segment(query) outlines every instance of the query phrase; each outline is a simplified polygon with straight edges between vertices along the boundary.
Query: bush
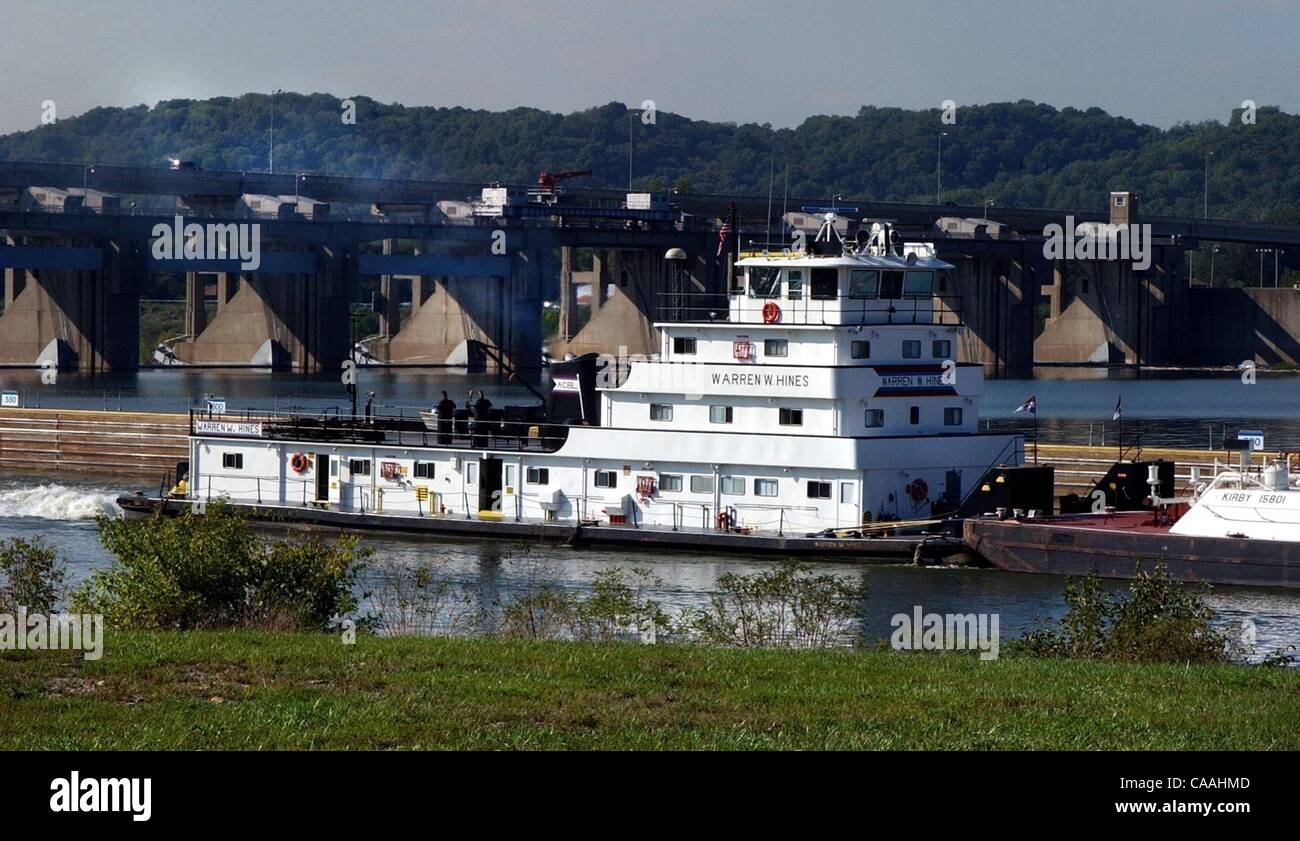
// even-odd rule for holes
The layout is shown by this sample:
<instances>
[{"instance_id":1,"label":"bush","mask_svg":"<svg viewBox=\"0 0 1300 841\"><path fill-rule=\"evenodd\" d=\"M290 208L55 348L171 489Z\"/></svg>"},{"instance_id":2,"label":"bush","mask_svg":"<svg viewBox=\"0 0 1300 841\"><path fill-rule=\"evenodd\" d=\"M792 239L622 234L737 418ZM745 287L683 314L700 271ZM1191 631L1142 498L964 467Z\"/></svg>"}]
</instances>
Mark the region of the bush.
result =
<instances>
[{"instance_id":1,"label":"bush","mask_svg":"<svg viewBox=\"0 0 1300 841\"><path fill-rule=\"evenodd\" d=\"M29 612L49 614L64 595L66 571L54 548L47 546L40 538L30 541L13 537L0 545L0 612L15 613L19 607L26 607Z\"/></svg>"},{"instance_id":2,"label":"bush","mask_svg":"<svg viewBox=\"0 0 1300 841\"><path fill-rule=\"evenodd\" d=\"M333 621L350 617L360 604L353 585L370 552L358 548L356 537L344 535L329 543L315 536L266 542L255 537L248 523L218 502L210 505L205 514L188 511L173 518L156 516L137 520L101 518L97 521L101 541L116 558L112 566L93 574L73 596L77 610L104 614L106 621L116 627L147 628L174 628L251 627L273 629L323 629Z\"/></svg>"},{"instance_id":3,"label":"bush","mask_svg":"<svg viewBox=\"0 0 1300 841\"><path fill-rule=\"evenodd\" d=\"M812 575L804 565L787 560L775 571L745 576L729 573L720 576L718 582L721 592L711 597L709 607L686 612L683 617L684 631L707 644L747 647L779 646L805 648L828 647L839 643L848 626L857 615L866 596L865 586L851 584L833 575Z\"/></svg>"},{"instance_id":4,"label":"bush","mask_svg":"<svg viewBox=\"0 0 1300 841\"><path fill-rule=\"evenodd\" d=\"M373 602L377 610L377 625L385 633L395 635L429 634L441 629L454 631L473 628L475 620L472 609L473 599L468 587L457 589L451 580L439 576L433 565L428 563L412 564L389 562L374 570Z\"/></svg>"},{"instance_id":5,"label":"bush","mask_svg":"<svg viewBox=\"0 0 1300 841\"><path fill-rule=\"evenodd\" d=\"M1232 659L1228 635L1212 626L1214 614L1197 593L1171 580L1162 563L1151 572L1138 571L1130 582L1128 596L1106 594L1095 571L1082 580L1070 579L1065 588L1066 613L1054 627L1032 631L1019 640L1014 649L1035 656L1150 662L1214 663Z\"/></svg>"},{"instance_id":6,"label":"bush","mask_svg":"<svg viewBox=\"0 0 1300 841\"><path fill-rule=\"evenodd\" d=\"M612 568L596 573L592 595L585 597L563 591L549 584L532 587L501 605L497 625L498 633L504 636L532 639L568 638L573 639L611 641L636 635L653 642L661 631L667 630L670 622L658 602L646 598L644 590L661 582L644 569L633 569L631 582L621 568Z\"/></svg>"}]
</instances>

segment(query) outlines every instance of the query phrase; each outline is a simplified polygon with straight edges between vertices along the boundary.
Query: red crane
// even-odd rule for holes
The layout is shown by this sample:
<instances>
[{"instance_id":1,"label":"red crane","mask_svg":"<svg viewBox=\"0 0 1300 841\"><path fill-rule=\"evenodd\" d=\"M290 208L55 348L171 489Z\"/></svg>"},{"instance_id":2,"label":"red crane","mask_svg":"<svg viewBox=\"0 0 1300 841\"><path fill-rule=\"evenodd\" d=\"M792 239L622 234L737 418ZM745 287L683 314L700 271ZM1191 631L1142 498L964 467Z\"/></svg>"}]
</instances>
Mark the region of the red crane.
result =
<instances>
[{"instance_id":1,"label":"red crane","mask_svg":"<svg viewBox=\"0 0 1300 841\"><path fill-rule=\"evenodd\" d=\"M592 170L588 169L577 171L568 171L553 173L546 171L540 171L537 182L539 187L546 191L551 191L554 189L556 182L568 179L592 175Z\"/></svg>"}]
</instances>

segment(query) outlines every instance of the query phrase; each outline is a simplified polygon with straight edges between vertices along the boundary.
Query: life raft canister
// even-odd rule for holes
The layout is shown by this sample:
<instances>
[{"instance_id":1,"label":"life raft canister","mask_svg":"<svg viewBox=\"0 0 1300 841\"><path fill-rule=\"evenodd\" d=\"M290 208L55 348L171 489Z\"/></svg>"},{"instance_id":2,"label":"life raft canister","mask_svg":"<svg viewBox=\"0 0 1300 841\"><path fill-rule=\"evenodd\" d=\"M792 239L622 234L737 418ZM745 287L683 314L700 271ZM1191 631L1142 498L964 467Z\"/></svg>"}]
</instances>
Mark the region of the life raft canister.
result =
<instances>
[{"instance_id":1,"label":"life raft canister","mask_svg":"<svg viewBox=\"0 0 1300 841\"><path fill-rule=\"evenodd\" d=\"M924 479L918 478L909 483L907 487L907 493L914 502L921 502L928 498L928 485Z\"/></svg>"},{"instance_id":2,"label":"life raft canister","mask_svg":"<svg viewBox=\"0 0 1300 841\"><path fill-rule=\"evenodd\" d=\"M767 301L762 308L762 315L765 323L774 323L780 318L781 312L780 308L774 301Z\"/></svg>"},{"instance_id":3,"label":"life raft canister","mask_svg":"<svg viewBox=\"0 0 1300 841\"><path fill-rule=\"evenodd\" d=\"M293 471L297 473L303 473L308 469L310 461L304 453L298 452L292 455L290 462L290 466Z\"/></svg>"}]
</instances>

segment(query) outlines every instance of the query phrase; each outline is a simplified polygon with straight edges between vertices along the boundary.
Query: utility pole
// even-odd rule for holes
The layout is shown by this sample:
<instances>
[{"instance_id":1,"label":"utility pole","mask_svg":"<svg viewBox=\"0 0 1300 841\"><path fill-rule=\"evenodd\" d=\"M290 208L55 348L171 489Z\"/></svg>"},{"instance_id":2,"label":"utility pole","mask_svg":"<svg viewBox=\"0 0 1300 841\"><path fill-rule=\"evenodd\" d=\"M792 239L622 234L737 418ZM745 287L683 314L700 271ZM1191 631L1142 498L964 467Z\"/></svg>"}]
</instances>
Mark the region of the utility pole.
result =
<instances>
[{"instance_id":1,"label":"utility pole","mask_svg":"<svg viewBox=\"0 0 1300 841\"><path fill-rule=\"evenodd\" d=\"M940 132L938 139L938 154L936 170L936 205L942 205L942 181L941 177L942 173L942 141L943 137L947 136L947 132Z\"/></svg>"}]
</instances>

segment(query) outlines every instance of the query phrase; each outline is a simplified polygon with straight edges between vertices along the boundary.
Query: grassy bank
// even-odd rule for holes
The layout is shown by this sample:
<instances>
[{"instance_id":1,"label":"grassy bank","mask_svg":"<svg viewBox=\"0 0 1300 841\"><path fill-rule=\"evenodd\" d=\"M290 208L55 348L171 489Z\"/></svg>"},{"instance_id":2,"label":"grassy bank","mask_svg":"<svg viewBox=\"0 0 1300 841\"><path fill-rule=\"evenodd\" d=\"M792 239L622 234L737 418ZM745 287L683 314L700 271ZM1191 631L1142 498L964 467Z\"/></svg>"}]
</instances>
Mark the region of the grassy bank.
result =
<instances>
[{"instance_id":1,"label":"grassy bank","mask_svg":"<svg viewBox=\"0 0 1300 841\"><path fill-rule=\"evenodd\" d=\"M0 749L387 748L1046 748L1295 749L1300 746L1300 674L1290 670L1222 666L1192 667L1013 658L987 663L965 656L906 655L891 652L743 650L605 643L525 642L484 639L362 638L350 647L325 634L223 632L119 632L108 635L103 660L90 663L68 652L0 652Z\"/></svg>"}]
</instances>

